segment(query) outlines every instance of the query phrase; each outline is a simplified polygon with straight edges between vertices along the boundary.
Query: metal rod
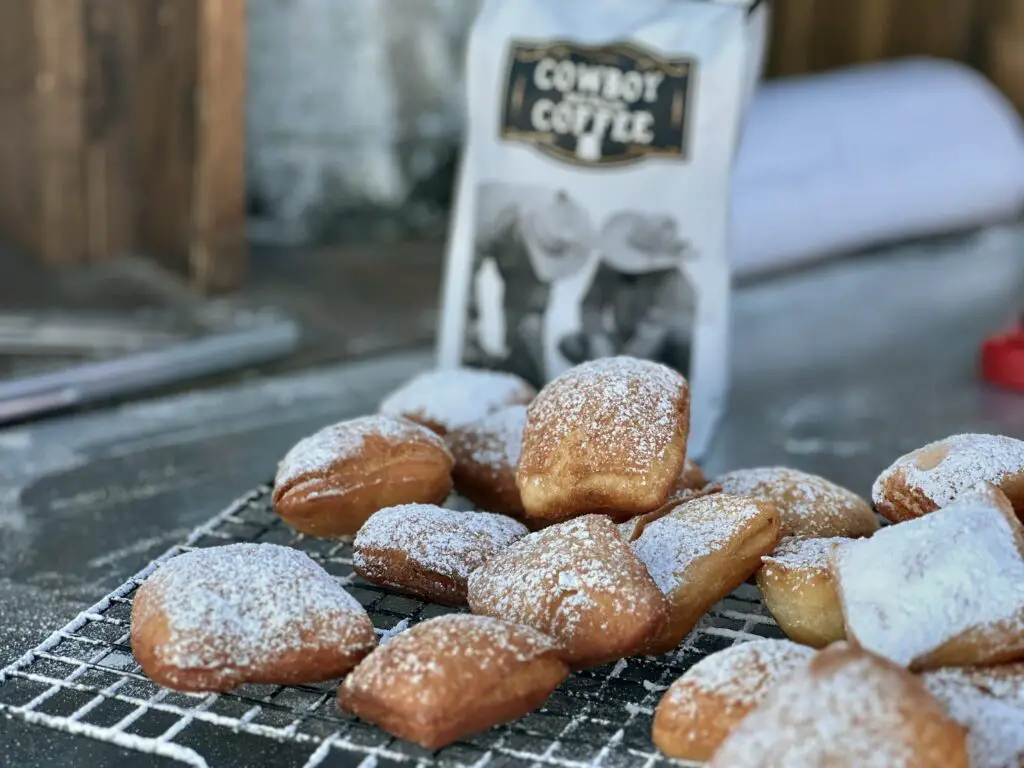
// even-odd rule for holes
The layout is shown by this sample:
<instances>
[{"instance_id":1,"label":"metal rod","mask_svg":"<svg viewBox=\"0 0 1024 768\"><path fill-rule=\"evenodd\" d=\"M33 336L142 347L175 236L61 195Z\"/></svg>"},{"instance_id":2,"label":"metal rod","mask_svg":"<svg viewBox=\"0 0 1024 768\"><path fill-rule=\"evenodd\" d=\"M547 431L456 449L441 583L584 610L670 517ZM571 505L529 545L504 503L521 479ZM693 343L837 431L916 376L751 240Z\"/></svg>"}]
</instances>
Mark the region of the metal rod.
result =
<instances>
[{"instance_id":1,"label":"metal rod","mask_svg":"<svg viewBox=\"0 0 1024 768\"><path fill-rule=\"evenodd\" d=\"M148 352L80 365L38 375L7 381L0 381L0 424L21 420L63 408L131 394L275 359L294 351L298 343L299 333L297 326L290 321L278 321L243 330L224 333Z\"/></svg>"}]
</instances>

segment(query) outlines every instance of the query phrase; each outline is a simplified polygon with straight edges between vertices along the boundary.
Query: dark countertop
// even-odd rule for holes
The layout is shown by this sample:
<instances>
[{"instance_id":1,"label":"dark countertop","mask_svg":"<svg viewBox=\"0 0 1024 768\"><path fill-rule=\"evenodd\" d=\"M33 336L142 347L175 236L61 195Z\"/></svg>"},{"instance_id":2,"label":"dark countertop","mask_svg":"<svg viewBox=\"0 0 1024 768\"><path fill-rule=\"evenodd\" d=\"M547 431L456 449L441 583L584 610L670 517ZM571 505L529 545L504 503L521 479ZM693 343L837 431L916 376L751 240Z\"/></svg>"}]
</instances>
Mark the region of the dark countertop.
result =
<instances>
[{"instance_id":1,"label":"dark countertop","mask_svg":"<svg viewBox=\"0 0 1024 768\"><path fill-rule=\"evenodd\" d=\"M867 495L876 474L898 455L931 440L962 431L992 431L1024 438L1024 396L993 390L977 382L975 364L979 340L1001 327L1024 300L1024 227L1019 226L841 261L745 287L736 293L734 304L733 384L728 415L704 464L709 474L744 466L782 463L820 473ZM269 479L279 456L298 438L331 421L371 410L384 392L430 362L429 349L41 422L0 432L0 667L16 658L128 577L248 488ZM150 758L0 719L5 744L0 765L145 765Z\"/></svg>"}]
</instances>

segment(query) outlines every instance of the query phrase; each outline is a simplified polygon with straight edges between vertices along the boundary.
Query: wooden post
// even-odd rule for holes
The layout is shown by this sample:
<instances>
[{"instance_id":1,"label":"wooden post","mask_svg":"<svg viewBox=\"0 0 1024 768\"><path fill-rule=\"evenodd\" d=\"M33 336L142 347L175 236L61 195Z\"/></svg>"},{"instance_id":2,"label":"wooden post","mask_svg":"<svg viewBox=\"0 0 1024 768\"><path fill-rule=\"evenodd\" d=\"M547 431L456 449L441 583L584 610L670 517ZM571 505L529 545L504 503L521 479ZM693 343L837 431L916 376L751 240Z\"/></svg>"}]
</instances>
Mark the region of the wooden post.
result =
<instances>
[{"instance_id":1,"label":"wooden post","mask_svg":"<svg viewBox=\"0 0 1024 768\"><path fill-rule=\"evenodd\" d=\"M980 36L982 49L978 56L980 66L1017 107L1020 111L1024 112L1024 0L986 0L982 14L984 30Z\"/></svg>"},{"instance_id":2,"label":"wooden post","mask_svg":"<svg viewBox=\"0 0 1024 768\"><path fill-rule=\"evenodd\" d=\"M132 88L136 67L136 33L137 3L124 4L119 0L85 0L81 21L85 55L84 173L87 226L87 248L89 261L106 261L132 253L138 246L136 207L137 196L142 193L134 176L135 159L132 100Z\"/></svg>"},{"instance_id":3,"label":"wooden post","mask_svg":"<svg viewBox=\"0 0 1024 768\"><path fill-rule=\"evenodd\" d=\"M196 117L196 149L192 192L193 212L189 253L190 272L196 284L207 290L219 290L235 286L243 279L247 264L244 157L245 113L245 68L246 46L245 9L243 0L201 0L198 18L198 77Z\"/></svg>"},{"instance_id":4,"label":"wooden post","mask_svg":"<svg viewBox=\"0 0 1024 768\"><path fill-rule=\"evenodd\" d=\"M36 254L53 265L102 261L131 253L153 258L205 291L235 288L243 278L246 265L244 159L245 0L0 0L0 168L0 241Z\"/></svg>"}]
</instances>

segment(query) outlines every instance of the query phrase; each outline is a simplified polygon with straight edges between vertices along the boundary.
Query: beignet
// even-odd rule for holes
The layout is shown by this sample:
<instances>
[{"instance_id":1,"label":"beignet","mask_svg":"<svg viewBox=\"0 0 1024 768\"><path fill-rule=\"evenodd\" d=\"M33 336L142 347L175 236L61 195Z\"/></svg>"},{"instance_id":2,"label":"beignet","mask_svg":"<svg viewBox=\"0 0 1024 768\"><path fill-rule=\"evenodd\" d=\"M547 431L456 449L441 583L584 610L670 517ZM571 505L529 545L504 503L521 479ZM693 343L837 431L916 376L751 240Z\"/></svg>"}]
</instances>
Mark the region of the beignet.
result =
<instances>
[{"instance_id":1,"label":"beignet","mask_svg":"<svg viewBox=\"0 0 1024 768\"><path fill-rule=\"evenodd\" d=\"M642 649L661 629L666 620L666 606L660 590L613 523L605 516L589 515L545 528L516 542L473 572L469 578L468 599L472 612L522 623L555 638L564 649L566 661L574 668L595 666L632 655Z\"/></svg>"},{"instance_id":2,"label":"beignet","mask_svg":"<svg viewBox=\"0 0 1024 768\"><path fill-rule=\"evenodd\" d=\"M453 459L442 439L424 427L406 420L377 415L352 419L325 428L295 445L279 464L272 499L274 509L283 520L298 531L312 536L333 537L355 534L370 515L385 507L410 503L442 503L451 491Z\"/></svg>"},{"instance_id":3,"label":"beignet","mask_svg":"<svg viewBox=\"0 0 1024 768\"><path fill-rule=\"evenodd\" d=\"M272 544L241 543L186 552L167 561L140 587L133 602L131 632L132 651L145 673L156 683L180 691L227 691L246 683L289 685L324 681L343 675L377 644L372 624L363 607L328 573L299 550Z\"/></svg>"},{"instance_id":4,"label":"beignet","mask_svg":"<svg viewBox=\"0 0 1024 768\"><path fill-rule=\"evenodd\" d=\"M573 368L544 387L529 407L516 481L527 516L553 522L588 513L606 514L619 521L659 508L669 497L683 468L689 424L689 388L684 376L658 363L626 357L596 359Z\"/></svg>"},{"instance_id":5,"label":"beignet","mask_svg":"<svg viewBox=\"0 0 1024 768\"><path fill-rule=\"evenodd\" d=\"M372 653L348 676L337 692L340 707L394 735L435 751L472 733L524 716L541 705L568 674L568 667L559 657L558 645L550 638L527 627L492 618L462 614L444 616L426 621L402 632Z\"/></svg>"},{"instance_id":6,"label":"beignet","mask_svg":"<svg viewBox=\"0 0 1024 768\"><path fill-rule=\"evenodd\" d=\"M466 602L467 580L473 570L528 533L522 524L502 515L480 512L461 512L430 505L402 505L381 510L370 517L356 535L353 550L353 568L358 575L370 582L445 604L460 605Z\"/></svg>"}]
</instances>

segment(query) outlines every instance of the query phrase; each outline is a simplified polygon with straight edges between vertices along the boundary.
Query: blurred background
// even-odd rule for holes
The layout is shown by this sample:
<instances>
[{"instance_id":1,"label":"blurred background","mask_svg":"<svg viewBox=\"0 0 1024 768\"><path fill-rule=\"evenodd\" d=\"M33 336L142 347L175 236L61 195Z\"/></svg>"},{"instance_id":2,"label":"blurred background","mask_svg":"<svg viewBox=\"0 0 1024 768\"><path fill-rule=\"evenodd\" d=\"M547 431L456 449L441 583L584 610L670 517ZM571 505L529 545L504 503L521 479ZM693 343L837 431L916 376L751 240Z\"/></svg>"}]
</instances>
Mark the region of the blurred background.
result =
<instances>
[{"instance_id":1,"label":"blurred background","mask_svg":"<svg viewBox=\"0 0 1024 768\"><path fill-rule=\"evenodd\" d=\"M0 375L44 371L74 359L107 357L250 322L253 316L286 315L303 327L301 347L286 368L423 345L433 338L439 304L445 235L465 114L463 51L478 2L468 0L12 0L0 5L0 312ZM985 75L1003 96L994 98L980 82L963 85L962 74L914 77L874 83L878 103L808 111L806 94L787 108L788 91L754 104L735 179L736 217L777 197L762 178L801 161L778 156L778 134L799 147L801 133L829 136L821 151L834 152L832 174L870 161L880 133L933 154L922 159L949 187L931 190L942 202L932 217L920 213L927 200L893 202L893 224L858 238L801 244L788 234L757 254L760 223L736 223L739 278L875 245L871 240L935 234L1011 219L1021 199L1022 156L1005 142L1020 126L1001 111L1005 104L1024 109L1024 0L778 0L775 4L767 90L792 78L912 55L961 62ZM949 125L980 109L984 113L950 137ZM811 101L832 90L831 82L811 80ZM964 167L976 169L967 190L956 176ZM989 183L975 179L984 168L1002 168ZM944 204L967 212L959 219L938 212ZM841 228L862 226L854 212ZM813 169L827 184L829 168Z\"/></svg>"}]
</instances>

